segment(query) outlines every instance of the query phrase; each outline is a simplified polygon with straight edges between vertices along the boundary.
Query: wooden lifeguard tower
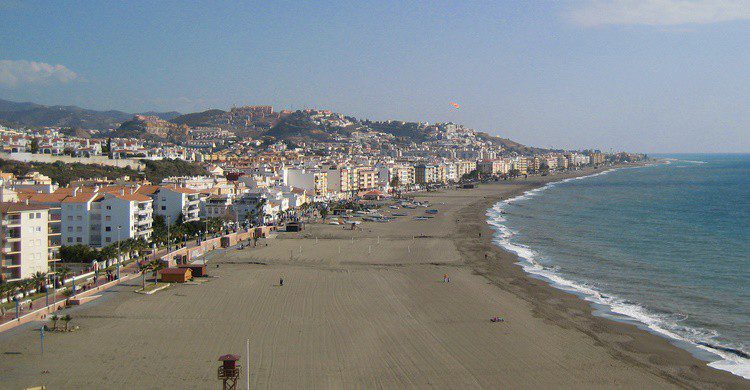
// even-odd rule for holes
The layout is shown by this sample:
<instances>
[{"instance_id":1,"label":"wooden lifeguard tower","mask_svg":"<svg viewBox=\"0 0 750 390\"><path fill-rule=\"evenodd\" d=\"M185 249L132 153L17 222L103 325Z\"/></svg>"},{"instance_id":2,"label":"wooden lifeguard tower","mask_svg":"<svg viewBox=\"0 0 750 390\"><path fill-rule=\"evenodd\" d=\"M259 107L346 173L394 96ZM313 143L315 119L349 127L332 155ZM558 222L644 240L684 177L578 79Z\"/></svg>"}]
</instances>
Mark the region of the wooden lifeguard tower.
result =
<instances>
[{"instance_id":1,"label":"wooden lifeguard tower","mask_svg":"<svg viewBox=\"0 0 750 390\"><path fill-rule=\"evenodd\" d=\"M217 359L223 363L218 369L218 379L223 381L223 390L233 390L237 389L237 381L239 378L241 366L236 363L241 358L237 355L227 354L222 356Z\"/></svg>"}]
</instances>

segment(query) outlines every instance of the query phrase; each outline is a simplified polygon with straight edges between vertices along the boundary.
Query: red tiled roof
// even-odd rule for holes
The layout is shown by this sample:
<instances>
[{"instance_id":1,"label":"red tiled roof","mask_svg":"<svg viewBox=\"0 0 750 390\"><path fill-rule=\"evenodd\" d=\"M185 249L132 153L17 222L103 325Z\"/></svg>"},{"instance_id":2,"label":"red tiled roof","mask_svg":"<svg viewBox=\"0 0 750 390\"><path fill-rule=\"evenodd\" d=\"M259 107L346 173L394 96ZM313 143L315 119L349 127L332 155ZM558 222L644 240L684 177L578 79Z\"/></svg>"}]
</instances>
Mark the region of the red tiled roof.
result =
<instances>
[{"instance_id":1,"label":"red tiled roof","mask_svg":"<svg viewBox=\"0 0 750 390\"><path fill-rule=\"evenodd\" d=\"M22 211L43 210L48 210L49 208L44 206L38 205L29 204L13 202L0 202L0 212L5 213L18 212Z\"/></svg>"}]
</instances>

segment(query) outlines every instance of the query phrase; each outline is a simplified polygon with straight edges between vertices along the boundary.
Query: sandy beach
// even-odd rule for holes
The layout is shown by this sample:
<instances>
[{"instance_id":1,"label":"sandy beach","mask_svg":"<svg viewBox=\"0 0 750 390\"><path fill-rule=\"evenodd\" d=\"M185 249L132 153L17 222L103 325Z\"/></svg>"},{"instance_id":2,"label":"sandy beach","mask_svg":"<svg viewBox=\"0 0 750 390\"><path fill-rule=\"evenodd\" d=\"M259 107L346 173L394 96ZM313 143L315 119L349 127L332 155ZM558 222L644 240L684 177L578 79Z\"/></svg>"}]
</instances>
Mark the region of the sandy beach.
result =
<instances>
[{"instance_id":1,"label":"sandy beach","mask_svg":"<svg viewBox=\"0 0 750 390\"><path fill-rule=\"evenodd\" d=\"M486 222L485 210L499 200L565 177L561 175L483 185L476 189L421 193L415 198L430 201L439 212L433 219L418 222L412 216L424 214L424 209L402 210L410 215L389 223L363 223L361 230L351 231L335 225L310 225L301 233L284 233L243 250L232 249L209 257L209 277L196 283L173 286L149 296L133 293L140 282L115 288L91 304L69 310L79 330L68 333L47 333L43 357L40 350L38 322L0 334L0 388L16 389L44 385L53 388L218 388L217 357L228 352L242 355L241 389L245 387L245 339L250 339L250 384L252 388L614 388L750 388L749 381L712 368L664 339L628 325L593 316L589 304L575 296L549 287L544 281L528 277L516 264L516 257L491 243L492 231ZM502 316L506 322L490 323L490 316ZM443 274L449 274L450 283L443 282Z\"/></svg>"}]
</instances>

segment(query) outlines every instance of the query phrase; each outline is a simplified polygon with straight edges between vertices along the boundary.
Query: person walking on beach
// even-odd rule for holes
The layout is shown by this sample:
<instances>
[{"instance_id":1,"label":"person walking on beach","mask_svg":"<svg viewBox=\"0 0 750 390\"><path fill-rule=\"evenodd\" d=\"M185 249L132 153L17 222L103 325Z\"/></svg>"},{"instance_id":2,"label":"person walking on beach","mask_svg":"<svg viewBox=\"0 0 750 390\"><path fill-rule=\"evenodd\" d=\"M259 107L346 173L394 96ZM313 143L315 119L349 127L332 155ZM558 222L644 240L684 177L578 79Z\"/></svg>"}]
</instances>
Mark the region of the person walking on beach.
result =
<instances>
[{"instance_id":1,"label":"person walking on beach","mask_svg":"<svg viewBox=\"0 0 750 390\"><path fill-rule=\"evenodd\" d=\"M279 280L279 285L282 286L284 285L284 280L282 276Z\"/></svg>"}]
</instances>

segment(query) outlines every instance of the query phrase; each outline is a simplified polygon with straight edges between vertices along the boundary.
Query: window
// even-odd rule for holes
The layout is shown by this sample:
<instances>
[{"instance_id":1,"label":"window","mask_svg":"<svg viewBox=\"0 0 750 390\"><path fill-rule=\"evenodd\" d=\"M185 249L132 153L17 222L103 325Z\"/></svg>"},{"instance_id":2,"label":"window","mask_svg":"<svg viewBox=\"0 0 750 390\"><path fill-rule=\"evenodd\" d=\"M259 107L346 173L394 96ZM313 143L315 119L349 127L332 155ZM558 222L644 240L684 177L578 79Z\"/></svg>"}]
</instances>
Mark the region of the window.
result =
<instances>
[{"instance_id":1,"label":"window","mask_svg":"<svg viewBox=\"0 0 750 390\"><path fill-rule=\"evenodd\" d=\"M76 227L76 232L82 232L82 228L83 227L80 226Z\"/></svg>"},{"instance_id":2,"label":"window","mask_svg":"<svg viewBox=\"0 0 750 390\"><path fill-rule=\"evenodd\" d=\"M111 216L107 215L106 217L105 215L105 221L111 221Z\"/></svg>"},{"instance_id":3,"label":"window","mask_svg":"<svg viewBox=\"0 0 750 390\"><path fill-rule=\"evenodd\" d=\"M71 226L70 225L67 229L68 232L72 232L73 231L73 227Z\"/></svg>"},{"instance_id":4,"label":"window","mask_svg":"<svg viewBox=\"0 0 750 390\"><path fill-rule=\"evenodd\" d=\"M36 218L40 219L41 218L42 218L40 211L39 213L36 213Z\"/></svg>"},{"instance_id":5,"label":"window","mask_svg":"<svg viewBox=\"0 0 750 390\"><path fill-rule=\"evenodd\" d=\"M161 206L161 210L164 211L166 210L166 206Z\"/></svg>"},{"instance_id":6,"label":"window","mask_svg":"<svg viewBox=\"0 0 750 390\"><path fill-rule=\"evenodd\" d=\"M76 240L76 242L80 243L81 241L82 243L82 239L81 237L77 237Z\"/></svg>"},{"instance_id":7,"label":"window","mask_svg":"<svg viewBox=\"0 0 750 390\"><path fill-rule=\"evenodd\" d=\"M107 237L106 236L105 241L109 243L110 241L111 243L111 237Z\"/></svg>"},{"instance_id":8,"label":"window","mask_svg":"<svg viewBox=\"0 0 750 390\"><path fill-rule=\"evenodd\" d=\"M82 216L78 215L77 217L76 215L76 220L79 221L83 220L82 219Z\"/></svg>"},{"instance_id":9,"label":"window","mask_svg":"<svg viewBox=\"0 0 750 390\"><path fill-rule=\"evenodd\" d=\"M68 237L67 240L68 243L72 243L73 242L73 238L72 237Z\"/></svg>"},{"instance_id":10,"label":"window","mask_svg":"<svg viewBox=\"0 0 750 390\"><path fill-rule=\"evenodd\" d=\"M36 232L41 232L41 227L36 227Z\"/></svg>"},{"instance_id":11,"label":"window","mask_svg":"<svg viewBox=\"0 0 750 390\"><path fill-rule=\"evenodd\" d=\"M108 210L111 210L111 206L107 205L109 206L106 206L107 211Z\"/></svg>"},{"instance_id":12,"label":"window","mask_svg":"<svg viewBox=\"0 0 750 390\"><path fill-rule=\"evenodd\" d=\"M35 214L33 213L29 213L29 219L35 219Z\"/></svg>"},{"instance_id":13,"label":"window","mask_svg":"<svg viewBox=\"0 0 750 390\"><path fill-rule=\"evenodd\" d=\"M110 226L106 226L105 229L105 231L109 232L110 230L111 232L111 228Z\"/></svg>"},{"instance_id":14,"label":"window","mask_svg":"<svg viewBox=\"0 0 750 390\"><path fill-rule=\"evenodd\" d=\"M73 216L69 216L67 217L68 221L73 221Z\"/></svg>"}]
</instances>

